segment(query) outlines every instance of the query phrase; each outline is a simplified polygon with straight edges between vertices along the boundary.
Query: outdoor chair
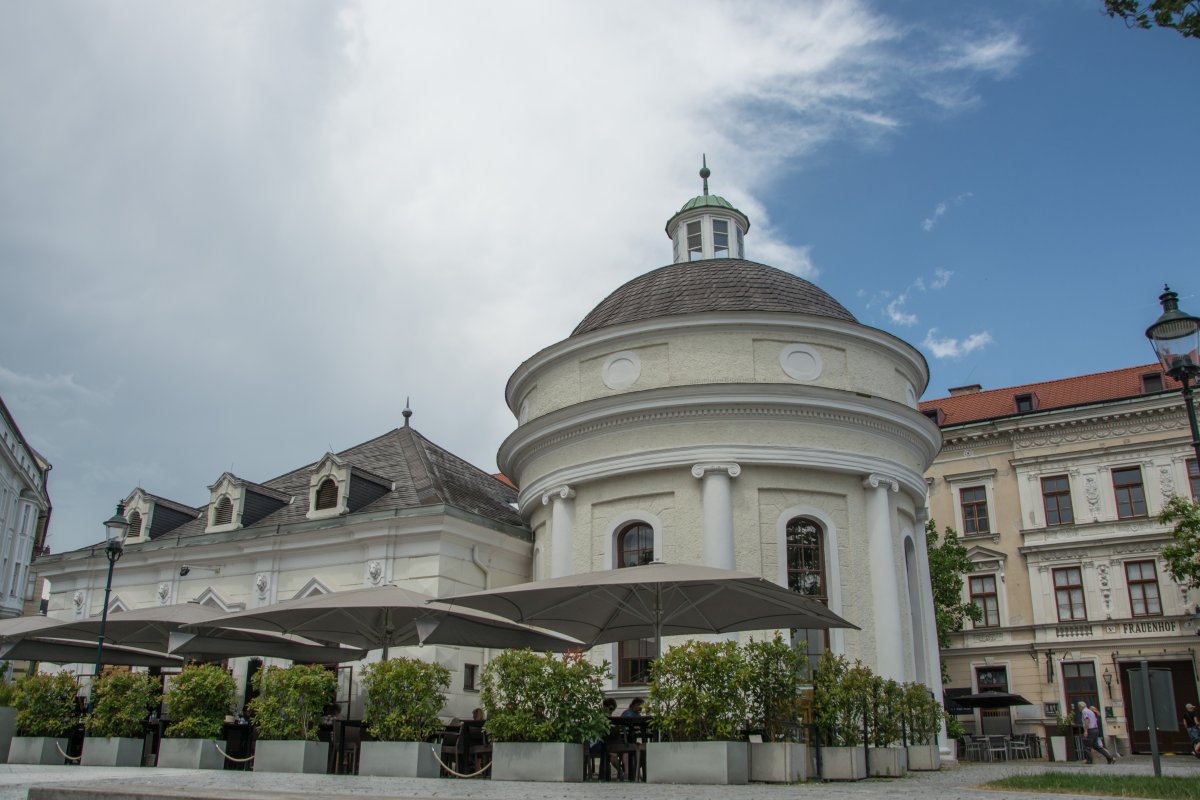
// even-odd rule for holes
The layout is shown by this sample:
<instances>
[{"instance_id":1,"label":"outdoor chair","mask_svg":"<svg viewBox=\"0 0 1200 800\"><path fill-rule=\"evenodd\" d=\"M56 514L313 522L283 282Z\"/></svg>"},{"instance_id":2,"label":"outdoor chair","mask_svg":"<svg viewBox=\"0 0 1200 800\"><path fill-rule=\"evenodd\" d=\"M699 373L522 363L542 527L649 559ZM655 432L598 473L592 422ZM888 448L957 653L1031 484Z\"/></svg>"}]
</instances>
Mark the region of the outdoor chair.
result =
<instances>
[{"instance_id":1,"label":"outdoor chair","mask_svg":"<svg viewBox=\"0 0 1200 800\"><path fill-rule=\"evenodd\" d=\"M1027 738L1027 734L1012 736L1008 741L1008 759L1021 758L1031 758L1032 754L1031 748Z\"/></svg>"},{"instance_id":2,"label":"outdoor chair","mask_svg":"<svg viewBox=\"0 0 1200 800\"><path fill-rule=\"evenodd\" d=\"M1007 761L1009 757L1009 737L1002 735L991 735L986 738L988 743L987 747L988 757L988 761L995 761L999 756Z\"/></svg>"},{"instance_id":3,"label":"outdoor chair","mask_svg":"<svg viewBox=\"0 0 1200 800\"><path fill-rule=\"evenodd\" d=\"M966 742L966 752L968 760L977 762L980 761L988 760L988 741L986 737L974 735L969 735L964 737Z\"/></svg>"}]
</instances>

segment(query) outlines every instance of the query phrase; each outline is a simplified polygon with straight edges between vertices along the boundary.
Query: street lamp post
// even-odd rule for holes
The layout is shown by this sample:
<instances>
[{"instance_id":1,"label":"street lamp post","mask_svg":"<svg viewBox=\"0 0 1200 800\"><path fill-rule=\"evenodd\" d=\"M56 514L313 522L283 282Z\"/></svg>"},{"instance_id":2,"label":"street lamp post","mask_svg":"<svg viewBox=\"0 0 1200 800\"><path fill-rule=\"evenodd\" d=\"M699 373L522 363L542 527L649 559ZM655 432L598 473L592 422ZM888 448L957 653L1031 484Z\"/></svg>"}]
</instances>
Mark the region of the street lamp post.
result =
<instances>
[{"instance_id":1,"label":"street lamp post","mask_svg":"<svg viewBox=\"0 0 1200 800\"><path fill-rule=\"evenodd\" d=\"M1178 295L1166 285L1160 299L1164 313L1145 331L1167 375L1181 382L1189 422L1193 448L1200 468L1200 433L1193 398L1193 386L1200 375L1200 319L1178 309Z\"/></svg>"},{"instance_id":2,"label":"street lamp post","mask_svg":"<svg viewBox=\"0 0 1200 800\"><path fill-rule=\"evenodd\" d=\"M118 503L115 514L104 523L106 530L106 539L105 552L108 562L108 567L98 640L98 644L94 675L101 675L107 616L111 591L114 565L123 556L123 543L125 535L130 525L123 515L124 509L123 503Z\"/></svg>"}]
</instances>

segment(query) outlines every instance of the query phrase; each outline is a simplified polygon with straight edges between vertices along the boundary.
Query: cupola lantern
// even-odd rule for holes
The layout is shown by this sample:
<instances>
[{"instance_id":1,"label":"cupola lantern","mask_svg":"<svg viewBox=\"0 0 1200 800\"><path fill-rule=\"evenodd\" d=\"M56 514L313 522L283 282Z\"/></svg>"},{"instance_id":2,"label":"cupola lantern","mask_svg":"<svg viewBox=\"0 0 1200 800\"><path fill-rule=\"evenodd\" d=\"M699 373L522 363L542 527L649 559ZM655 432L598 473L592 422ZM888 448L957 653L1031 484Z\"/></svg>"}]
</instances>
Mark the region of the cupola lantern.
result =
<instances>
[{"instance_id":1,"label":"cupola lantern","mask_svg":"<svg viewBox=\"0 0 1200 800\"><path fill-rule=\"evenodd\" d=\"M701 174L703 194L689 200L666 224L666 234L673 240L674 263L707 259L744 258L744 237L750 226L748 217L729 203L725 198L709 193L708 179L711 174L703 155Z\"/></svg>"}]
</instances>

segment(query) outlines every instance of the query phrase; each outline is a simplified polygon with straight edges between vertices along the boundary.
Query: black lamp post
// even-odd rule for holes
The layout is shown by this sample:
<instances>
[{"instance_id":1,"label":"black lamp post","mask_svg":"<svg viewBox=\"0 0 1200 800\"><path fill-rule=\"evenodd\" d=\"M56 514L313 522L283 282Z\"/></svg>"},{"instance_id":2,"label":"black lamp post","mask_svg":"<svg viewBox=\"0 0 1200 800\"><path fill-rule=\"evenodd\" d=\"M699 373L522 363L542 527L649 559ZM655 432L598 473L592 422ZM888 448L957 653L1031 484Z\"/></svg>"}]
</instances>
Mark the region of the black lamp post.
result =
<instances>
[{"instance_id":1,"label":"black lamp post","mask_svg":"<svg viewBox=\"0 0 1200 800\"><path fill-rule=\"evenodd\" d=\"M1146 333L1166 373L1181 383L1196 457L1200 465L1200 433L1193 398L1193 385L1200 376L1200 319L1178 309L1178 295L1165 285L1164 292L1159 298L1164 311L1156 322L1147 329Z\"/></svg>"},{"instance_id":2,"label":"black lamp post","mask_svg":"<svg viewBox=\"0 0 1200 800\"><path fill-rule=\"evenodd\" d=\"M114 564L123 556L123 543L125 535L130 525L123 515L124 505L119 502L114 515L104 523L106 530L106 537L105 554L108 560L108 567L98 640L98 646L94 673L97 677L101 674L107 616L112 583Z\"/></svg>"}]
</instances>

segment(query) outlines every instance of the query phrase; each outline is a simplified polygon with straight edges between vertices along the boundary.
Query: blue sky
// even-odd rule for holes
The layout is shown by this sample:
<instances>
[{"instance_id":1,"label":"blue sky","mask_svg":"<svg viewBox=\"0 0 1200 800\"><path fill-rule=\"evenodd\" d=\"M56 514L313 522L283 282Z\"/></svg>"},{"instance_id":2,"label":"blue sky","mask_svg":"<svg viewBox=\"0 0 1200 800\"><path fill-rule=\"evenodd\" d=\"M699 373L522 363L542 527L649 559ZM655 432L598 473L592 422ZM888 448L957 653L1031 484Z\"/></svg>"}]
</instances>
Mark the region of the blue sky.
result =
<instances>
[{"instance_id":1,"label":"blue sky","mask_svg":"<svg viewBox=\"0 0 1200 800\"><path fill-rule=\"evenodd\" d=\"M545 3L219 2L49 2L0 4L0 272L6 303L0 318L0 392L29 439L53 462L51 547L61 551L97 540L113 503L136 486L196 506L225 469L259 482L389 430L411 396L418 430L487 470L514 421L503 401L504 382L521 360L561 338L612 289L671 258L662 224L698 187L699 154L708 153L713 188L752 217L747 256L815 280L861 319L918 345L931 364L930 398L967 382L992 388L1150 362L1143 330L1159 313L1155 298L1166 280L1181 293L1183 307L1200 314L1195 242L1199 166L1191 153L1200 132L1200 44L1168 31L1135 31L1103 15L1101 0L963 2Z\"/></svg>"}]
</instances>

